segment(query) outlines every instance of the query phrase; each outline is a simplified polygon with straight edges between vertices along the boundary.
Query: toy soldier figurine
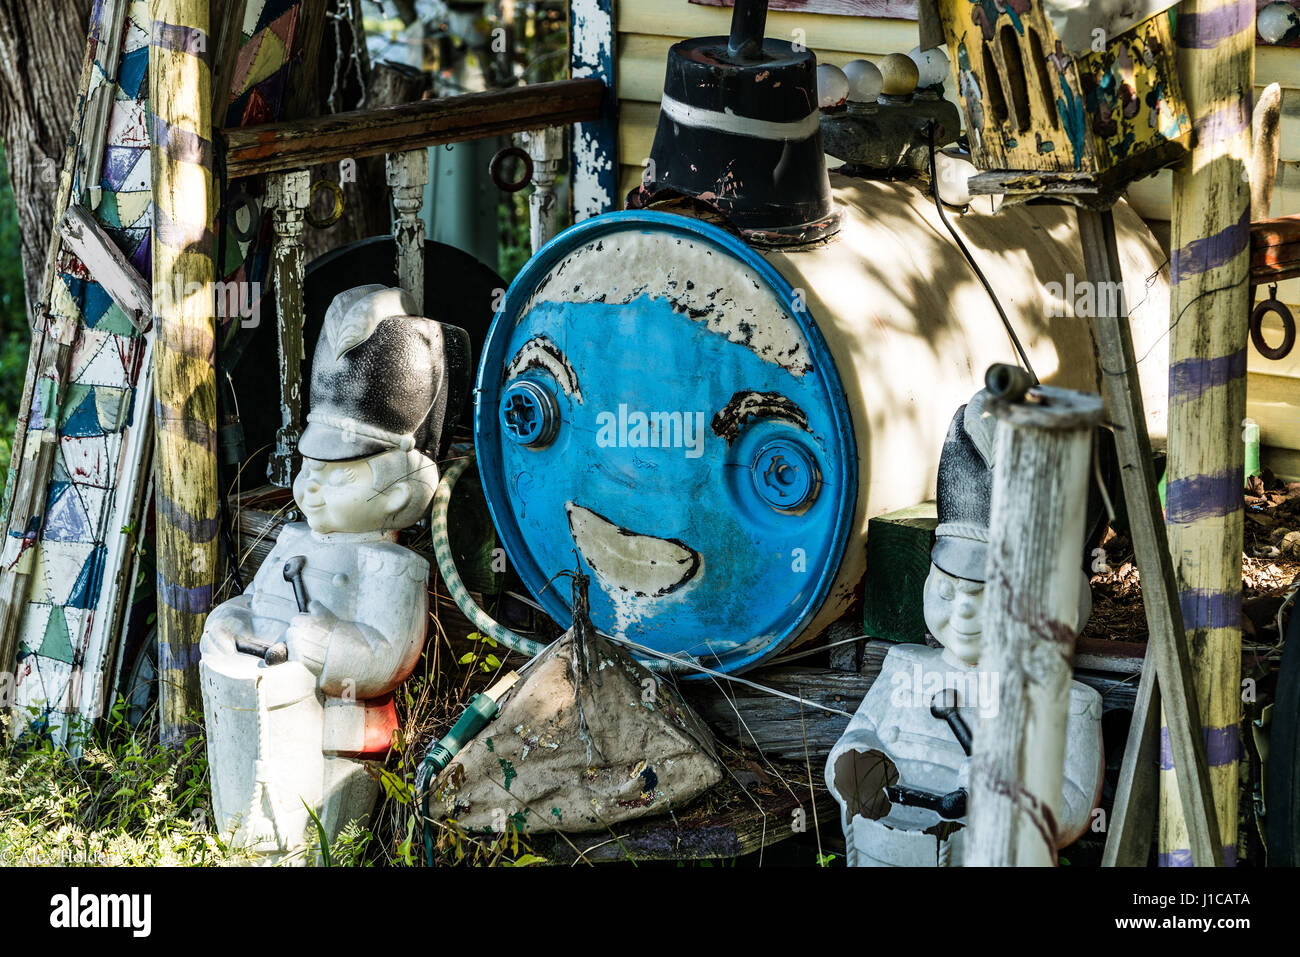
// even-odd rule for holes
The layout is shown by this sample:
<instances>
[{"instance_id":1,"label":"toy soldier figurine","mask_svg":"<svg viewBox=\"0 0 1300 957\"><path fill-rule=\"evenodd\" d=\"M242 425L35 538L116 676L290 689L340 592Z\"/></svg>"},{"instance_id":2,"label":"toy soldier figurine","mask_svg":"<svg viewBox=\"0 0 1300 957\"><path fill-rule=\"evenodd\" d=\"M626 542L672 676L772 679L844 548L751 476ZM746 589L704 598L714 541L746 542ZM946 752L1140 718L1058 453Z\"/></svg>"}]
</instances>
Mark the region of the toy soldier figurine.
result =
<instances>
[{"instance_id":1,"label":"toy soldier figurine","mask_svg":"<svg viewBox=\"0 0 1300 957\"><path fill-rule=\"evenodd\" d=\"M887 653L881 672L828 757L825 774L830 791L840 803L849 865L854 866L956 866L961 864L972 733L976 722L992 715L998 704L997 674L978 671L989 523L993 482L993 419L982 411L988 393L981 391L954 415L940 459L936 500L939 522L923 596L924 615L928 631L941 648L901 643ZM1070 690L1062 812L1057 831L1058 849L1076 840L1089 825L1102 783L1101 699L1095 690L1073 681ZM1086 575L1080 598L1078 629L1082 630L1092 609Z\"/></svg>"},{"instance_id":2,"label":"toy soldier figurine","mask_svg":"<svg viewBox=\"0 0 1300 957\"><path fill-rule=\"evenodd\" d=\"M425 516L438 480L435 462L448 402L448 348L464 348L435 321L411 316L409 299L399 290L371 284L343 292L329 306L316 350L310 388L311 410L299 446L304 461L292 489L306 522L286 525L246 593L221 604L208 617L201 644L201 671L215 809L222 833L233 834L232 844L275 862L305 848L317 829L306 808L317 814L329 840L346 824L371 812L378 790L362 761L384 759L397 723L391 693L410 673L421 655L427 625L427 560L397 544L397 532Z\"/></svg>"}]
</instances>

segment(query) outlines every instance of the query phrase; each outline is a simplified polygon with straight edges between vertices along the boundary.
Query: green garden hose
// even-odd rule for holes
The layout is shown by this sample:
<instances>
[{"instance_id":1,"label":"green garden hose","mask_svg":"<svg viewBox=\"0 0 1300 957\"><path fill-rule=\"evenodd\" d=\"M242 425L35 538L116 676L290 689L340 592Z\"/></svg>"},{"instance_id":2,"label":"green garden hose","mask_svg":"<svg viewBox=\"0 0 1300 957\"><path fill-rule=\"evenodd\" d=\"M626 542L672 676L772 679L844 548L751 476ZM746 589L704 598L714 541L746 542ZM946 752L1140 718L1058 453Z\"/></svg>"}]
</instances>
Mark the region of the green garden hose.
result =
<instances>
[{"instance_id":1,"label":"green garden hose","mask_svg":"<svg viewBox=\"0 0 1300 957\"><path fill-rule=\"evenodd\" d=\"M480 609L464 585L456 568L448 534L448 518L450 501L456 482L473 460L467 456L451 464L443 475L435 494L431 515L431 531L436 560L442 578L453 600L478 631L515 652L531 658L539 654L546 646L538 641L519 635L501 625Z\"/></svg>"}]
</instances>

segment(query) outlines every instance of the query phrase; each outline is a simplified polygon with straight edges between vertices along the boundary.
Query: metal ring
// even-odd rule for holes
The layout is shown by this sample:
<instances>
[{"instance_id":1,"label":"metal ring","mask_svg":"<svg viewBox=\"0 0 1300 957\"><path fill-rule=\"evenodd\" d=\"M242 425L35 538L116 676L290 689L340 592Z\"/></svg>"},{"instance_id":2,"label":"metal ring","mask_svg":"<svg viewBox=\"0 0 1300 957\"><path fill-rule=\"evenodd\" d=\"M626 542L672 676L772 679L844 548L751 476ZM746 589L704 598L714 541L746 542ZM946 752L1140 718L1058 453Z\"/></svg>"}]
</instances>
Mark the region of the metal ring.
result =
<instances>
[{"instance_id":1,"label":"metal ring","mask_svg":"<svg viewBox=\"0 0 1300 957\"><path fill-rule=\"evenodd\" d=\"M508 193L514 193L520 191L531 183L534 170L532 158L524 149L516 146L511 146L502 149L495 154L489 164L489 174L494 184L499 189ZM503 178L502 169L505 161L512 158L520 159L523 165L523 174L521 178L515 181L510 181Z\"/></svg>"},{"instance_id":2,"label":"metal ring","mask_svg":"<svg viewBox=\"0 0 1300 957\"><path fill-rule=\"evenodd\" d=\"M226 204L226 226L231 236L238 242L252 242L260 233L262 210L257 200L241 190L228 196ZM251 215L248 230L239 230L237 214L240 209L247 209Z\"/></svg>"},{"instance_id":3,"label":"metal ring","mask_svg":"<svg viewBox=\"0 0 1300 957\"><path fill-rule=\"evenodd\" d=\"M1288 306L1275 298L1270 298L1257 304L1251 315L1249 329L1252 342L1259 353L1270 360L1281 360L1291 352L1296 340L1296 326L1294 318ZM1263 336L1262 324L1263 318L1270 312L1276 314L1282 321L1284 335L1281 344L1275 348L1268 345Z\"/></svg>"},{"instance_id":4,"label":"metal ring","mask_svg":"<svg viewBox=\"0 0 1300 957\"><path fill-rule=\"evenodd\" d=\"M322 229L328 228L338 222L342 215L345 203L344 194L339 184L330 180L318 180L311 185L308 205L304 212L304 218L313 228ZM319 189L325 189L331 192L333 199L332 211L325 219L317 219L312 211Z\"/></svg>"}]
</instances>

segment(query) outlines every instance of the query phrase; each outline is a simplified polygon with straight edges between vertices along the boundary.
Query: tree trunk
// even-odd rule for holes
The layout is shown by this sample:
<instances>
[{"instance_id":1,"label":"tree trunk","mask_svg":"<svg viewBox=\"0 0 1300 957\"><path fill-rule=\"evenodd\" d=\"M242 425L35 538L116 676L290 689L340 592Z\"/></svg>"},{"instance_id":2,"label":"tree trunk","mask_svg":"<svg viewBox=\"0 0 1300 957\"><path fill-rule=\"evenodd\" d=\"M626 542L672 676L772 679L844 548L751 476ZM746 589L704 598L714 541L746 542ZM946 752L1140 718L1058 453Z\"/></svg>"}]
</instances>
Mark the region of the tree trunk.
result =
<instances>
[{"instance_id":1,"label":"tree trunk","mask_svg":"<svg viewBox=\"0 0 1300 957\"><path fill-rule=\"evenodd\" d=\"M0 0L0 137L6 152L21 234L21 252L30 324L39 294L49 244L60 169L75 116L78 98L79 69L86 40L90 0Z\"/></svg>"}]
</instances>

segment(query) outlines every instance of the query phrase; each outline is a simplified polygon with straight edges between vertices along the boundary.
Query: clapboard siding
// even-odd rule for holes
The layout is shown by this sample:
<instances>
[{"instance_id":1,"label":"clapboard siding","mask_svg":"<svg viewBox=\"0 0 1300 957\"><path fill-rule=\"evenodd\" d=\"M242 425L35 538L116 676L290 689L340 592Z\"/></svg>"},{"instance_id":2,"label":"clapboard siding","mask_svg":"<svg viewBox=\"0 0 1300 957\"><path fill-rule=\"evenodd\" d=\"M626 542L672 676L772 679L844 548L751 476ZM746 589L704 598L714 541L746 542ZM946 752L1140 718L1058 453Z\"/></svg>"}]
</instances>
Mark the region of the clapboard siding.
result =
<instances>
[{"instance_id":1,"label":"clapboard siding","mask_svg":"<svg viewBox=\"0 0 1300 957\"><path fill-rule=\"evenodd\" d=\"M694 36L725 35L729 29L731 8L702 6L682 0L621 0L617 5L617 72L620 103L620 200L639 183L653 140L668 48L676 40ZM766 35L799 40L813 50L821 61L840 65L862 56L875 60L890 52L906 52L917 44L917 24L911 21L771 11ZM1300 350L1280 363L1265 359L1249 348L1248 413L1261 425L1266 462L1281 475L1300 480ZM1258 90L1275 81L1284 88L1279 172L1270 215L1300 214L1300 49L1257 46L1255 80ZM1159 236L1168 236L1172 175L1165 171L1131 186L1128 199ZM1281 284L1278 295L1300 317L1300 279ZM1276 343L1282 335L1276 322L1265 325L1269 341ZM953 98L955 83L947 83L948 98Z\"/></svg>"}]
</instances>

